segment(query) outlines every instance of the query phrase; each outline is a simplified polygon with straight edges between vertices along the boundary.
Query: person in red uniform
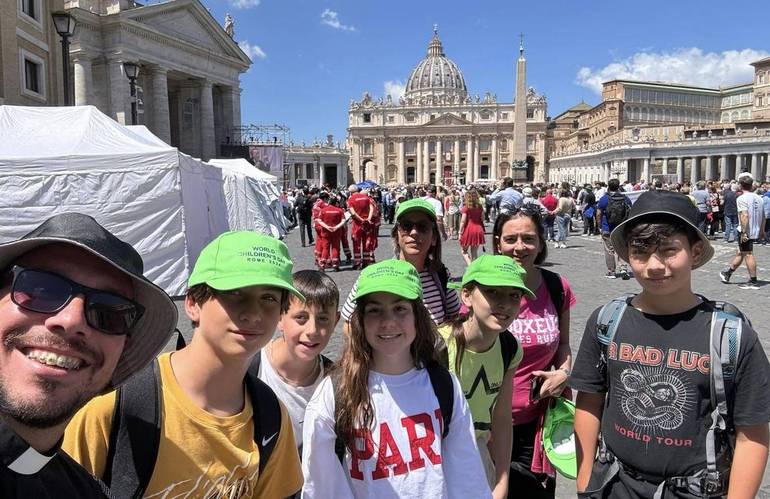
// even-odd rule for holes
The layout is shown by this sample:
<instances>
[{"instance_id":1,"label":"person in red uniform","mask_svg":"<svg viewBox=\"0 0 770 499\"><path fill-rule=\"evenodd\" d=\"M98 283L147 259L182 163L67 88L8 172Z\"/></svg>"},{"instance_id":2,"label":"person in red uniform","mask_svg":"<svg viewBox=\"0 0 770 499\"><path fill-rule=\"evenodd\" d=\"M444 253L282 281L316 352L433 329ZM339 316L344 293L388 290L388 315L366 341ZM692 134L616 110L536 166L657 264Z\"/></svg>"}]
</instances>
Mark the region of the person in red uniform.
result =
<instances>
[{"instance_id":1,"label":"person in red uniform","mask_svg":"<svg viewBox=\"0 0 770 499\"><path fill-rule=\"evenodd\" d=\"M318 197L313 205L312 210L312 222L316 232L316 238L314 252L316 266L321 270L323 269L323 265L321 261L321 256L322 248L327 244L324 240L324 232L318 224L321 212L328 205L329 194L324 191L319 193Z\"/></svg>"},{"instance_id":2,"label":"person in red uniform","mask_svg":"<svg viewBox=\"0 0 770 499\"><path fill-rule=\"evenodd\" d=\"M366 263L364 259L365 253L365 249L366 233L368 229L368 225L371 225L372 207L373 204L369 196L360 192L358 187L354 184L349 187L351 194L348 200L348 209L352 216L352 226L351 237L353 245L354 268L361 270Z\"/></svg>"},{"instance_id":3,"label":"person in red uniform","mask_svg":"<svg viewBox=\"0 0 770 499\"><path fill-rule=\"evenodd\" d=\"M324 235L324 244L320 259L323 269L335 268L333 269L339 272L340 262L340 244L345 222L345 213L343 209L339 207L339 200L335 197L331 197L329 203L321 211L318 223Z\"/></svg>"}]
</instances>

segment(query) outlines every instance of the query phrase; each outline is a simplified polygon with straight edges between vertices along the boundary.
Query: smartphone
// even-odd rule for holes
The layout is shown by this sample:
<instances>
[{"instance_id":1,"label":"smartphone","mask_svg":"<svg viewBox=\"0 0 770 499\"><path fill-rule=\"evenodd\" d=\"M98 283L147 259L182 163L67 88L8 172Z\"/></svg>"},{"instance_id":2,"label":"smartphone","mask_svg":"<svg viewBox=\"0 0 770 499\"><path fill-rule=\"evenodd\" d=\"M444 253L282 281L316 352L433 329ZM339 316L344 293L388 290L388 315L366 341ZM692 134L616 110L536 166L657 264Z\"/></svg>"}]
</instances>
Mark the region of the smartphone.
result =
<instances>
[{"instance_id":1,"label":"smartphone","mask_svg":"<svg viewBox=\"0 0 770 499\"><path fill-rule=\"evenodd\" d=\"M530 401L534 402L540 399L540 391L546 378L538 376L533 376L531 383L530 392L529 397L530 395Z\"/></svg>"}]
</instances>

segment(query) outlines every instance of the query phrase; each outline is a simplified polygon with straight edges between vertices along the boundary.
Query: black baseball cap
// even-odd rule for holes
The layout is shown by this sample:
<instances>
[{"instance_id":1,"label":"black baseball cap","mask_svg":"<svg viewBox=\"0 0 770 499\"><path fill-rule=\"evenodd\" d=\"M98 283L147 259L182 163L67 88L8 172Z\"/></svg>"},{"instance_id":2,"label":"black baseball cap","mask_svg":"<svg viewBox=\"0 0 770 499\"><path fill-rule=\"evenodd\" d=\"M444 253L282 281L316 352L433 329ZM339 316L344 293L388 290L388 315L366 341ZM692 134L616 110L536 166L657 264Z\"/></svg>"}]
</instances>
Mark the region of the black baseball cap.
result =
<instances>
[{"instance_id":1,"label":"black baseball cap","mask_svg":"<svg viewBox=\"0 0 770 499\"><path fill-rule=\"evenodd\" d=\"M79 213L62 213L51 217L36 228L16 241L0 244L0 269L7 267L22 255L36 248L51 244L65 244L77 247L99 258L131 279L134 291L134 300L145 308L144 312L132 330L111 379L109 388L117 387L132 375L146 366L159 354L175 330L178 317L177 308L166 292L143 276L143 261L138 252L129 244L119 239L90 216Z\"/></svg>"},{"instance_id":2,"label":"black baseball cap","mask_svg":"<svg viewBox=\"0 0 770 499\"><path fill-rule=\"evenodd\" d=\"M699 230L698 226L699 210L692 202L689 197L679 192L660 190L650 190L641 194L631 208L628 219L615 227L610 236L611 242L614 250L623 260L628 261L628 247L625 235L626 228L639 222L642 217L646 223L665 223L666 219L672 217L676 218L691 226L703 244L703 252L700 262L693 266L693 269L700 267L709 261L714 256L714 248L704 233Z\"/></svg>"}]
</instances>

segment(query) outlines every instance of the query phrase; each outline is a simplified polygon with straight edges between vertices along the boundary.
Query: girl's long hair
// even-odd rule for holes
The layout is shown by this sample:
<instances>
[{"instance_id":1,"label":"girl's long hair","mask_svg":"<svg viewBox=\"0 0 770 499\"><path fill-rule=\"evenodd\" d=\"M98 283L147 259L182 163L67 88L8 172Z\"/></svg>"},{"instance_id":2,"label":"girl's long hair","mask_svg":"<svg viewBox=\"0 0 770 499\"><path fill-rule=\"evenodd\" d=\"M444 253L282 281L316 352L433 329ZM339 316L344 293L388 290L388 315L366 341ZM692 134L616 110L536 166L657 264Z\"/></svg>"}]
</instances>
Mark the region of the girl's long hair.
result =
<instances>
[{"instance_id":1,"label":"girl's long hair","mask_svg":"<svg viewBox=\"0 0 770 499\"><path fill-rule=\"evenodd\" d=\"M336 433L349 449L354 449L355 429L370 429L374 420L374 412L368 387L369 374L373 360L373 351L365 336L363 315L367 300L367 295L358 300L350 321L350 332L345 338L343 353L332 374L336 379ZM415 324L416 334L410 348L413 363L416 368L424 368L437 362L436 349L437 331L430 314L421 300L411 300Z\"/></svg>"},{"instance_id":2,"label":"girl's long hair","mask_svg":"<svg viewBox=\"0 0 770 499\"><path fill-rule=\"evenodd\" d=\"M464 335L464 323L472 318L473 311L470 308L467 315L458 314L456 318L448 323L451 329L451 334L455 342L456 351L454 371L459 379L460 373L460 369L466 347L466 339ZM460 292L467 289L469 292L473 292L476 288L476 281L472 281L467 283Z\"/></svg>"}]
</instances>

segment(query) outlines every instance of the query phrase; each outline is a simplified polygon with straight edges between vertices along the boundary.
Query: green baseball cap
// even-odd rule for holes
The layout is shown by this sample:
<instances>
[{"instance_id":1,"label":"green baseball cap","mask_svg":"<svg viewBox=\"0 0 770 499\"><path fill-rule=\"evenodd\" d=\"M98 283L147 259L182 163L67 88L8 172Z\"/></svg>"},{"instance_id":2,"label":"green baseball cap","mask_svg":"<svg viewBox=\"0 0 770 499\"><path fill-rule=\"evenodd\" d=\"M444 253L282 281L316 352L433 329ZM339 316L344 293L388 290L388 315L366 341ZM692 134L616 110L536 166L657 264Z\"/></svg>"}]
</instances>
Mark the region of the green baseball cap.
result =
<instances>
[{"instance_id":1,"label":"green baseball cap","mask_svg":"<svg viewBox=\"0 0 770 499\"><path fill-rule=\"evenodd\" d=\"M410 263L402 260L390 259L366 267L361 273L357 283L357 291L354 299L358 300L361 296L377 292L387 292L409 300L422 299L422 289L421 280L417 271Z\"/></svg>"},{"instance_id":2,"label":"green baseball cap","mask_svg":"<svg viewBox=\"0 0 770 499\"><path fill-rule=\"evenodd\" d=\"M436 212L432 204L423 198L413 198L413 199L405 201L399 204L396 214L396 222L405 214L412 211L421 211L427 214L434 220L436 216Z\"/></svg>"},{"instance_id":3,"label":"green baseball cap","mask_svg":"<svg viewBox=\"0 0 770 499\"><path fill-rule=\"evenodd\" d=\"M546 411L543 425L542 440L544 450L548 459L557 471L565 477L574 480L577 474L576 450L574 432L575 406L573 402L563 397L559 397L551 403Z\"/></svg>"},{"instance_id":4,"label":"green baseball cap","mask_svg":"<svg viewBox=\"0 0 770 499\"><path fill-rule=\"evenodd\" d=\"M256 285L271 286L287 290L304 301L302 294L293 287L292 271L293 265L286 245L277 239L250 231L232 231L221 234L202 250L188 281L188 287L204 283L216 290L225 291Z\"/></svg>"},{"instance_id":5,"label":"green baseball cap","mask_svg":"<svg viewBox=\"0 0 770 499\"><path fill-rule=\"evenodd\" d=\"M500 255L490 255L486 254L479 257L470 264L463 275L461 282L448 283L448 287L456 289L461 289L471 282L476 282L484 286L505 287L512 287L520 289L531 298L535 297L534 293L526 287L524 280L526 276L526 271L514 260L508 256Z\"/></svg>"}]
</instances>

